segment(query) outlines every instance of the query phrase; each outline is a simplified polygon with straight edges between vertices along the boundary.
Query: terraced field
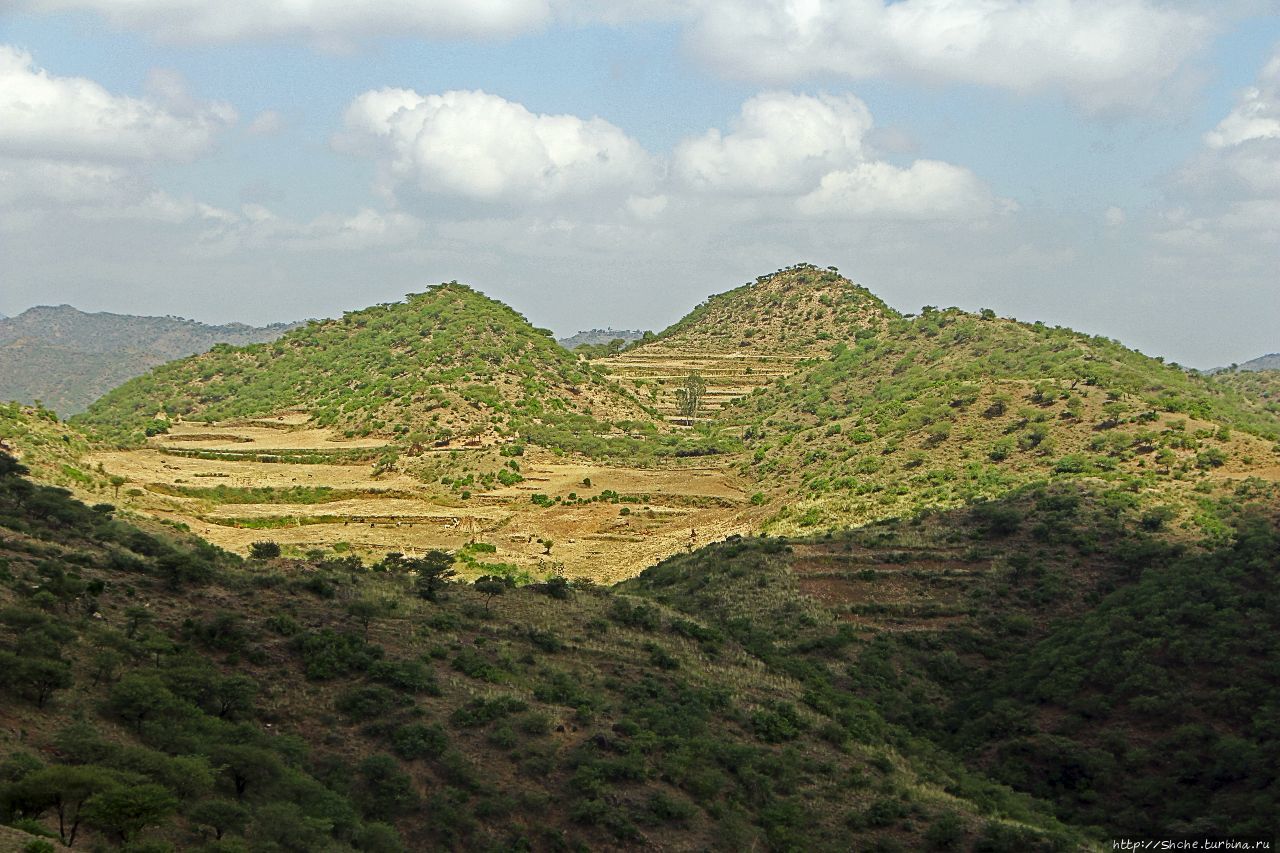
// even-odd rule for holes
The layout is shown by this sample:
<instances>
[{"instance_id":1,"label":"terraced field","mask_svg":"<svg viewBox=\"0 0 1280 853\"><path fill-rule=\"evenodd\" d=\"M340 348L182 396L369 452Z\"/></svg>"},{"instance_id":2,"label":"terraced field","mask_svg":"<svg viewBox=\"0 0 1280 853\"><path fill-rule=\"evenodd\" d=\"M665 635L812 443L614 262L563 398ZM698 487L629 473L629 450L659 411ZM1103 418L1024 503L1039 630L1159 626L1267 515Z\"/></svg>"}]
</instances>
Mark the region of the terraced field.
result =
<instances>
[{"instance_id":1,"label":"terraced field","mask_svg":"<svg viewBox=\"0 0 1280 853\"><path fill-rule=\"evenodd\" d=\"M596 361L643 402L652 406L670 423L688 424L689 418L681 412L676 391L692 373L706 382L706 392L695 421L712 421L724 405L759 388L795 374L806 360L827 357L834 343L866 331L882 328L892 311L868 291L838 276L837 272L800 264L709 299L655 339L619 355Z\"/></svg>"},{"instance_id":2,"label":"terraced field","mask_svg":"<svg viewBox=\"0 0 1280 853\"><path fill-rule=\"evenodd\" d=\"M471 442L421 449L401 466L380 468L375 461L393 447L376 439L347 439L315 426L302 414L221 423L179 423L138 450L93 452L87 464L126 481L116 499L124 507L182 524L215 544L244 553L254 541L271 539L295 554L317 549L358 554L373 560L391 551L412 555L434 548L474 551L473 575L496 569L537 578L555 572L607 582L630 576L666 556L758 527L764 510L751 504L743 488L721 467L675 462L656 470L569 459L529 447L519 459L519 481L469 484L488 467L510 463L490 444ZM461 492L440 482L464 482L470 486Z\"/></svg>"},{"instance_id":3,"label":"terraced field","mask_svg":"<svg viewBox=\"0 0 1280 853\"><path fill-rule=\"evenodd\" d=\"M634 351L597 362L640 399L654 407L667 422L686 425L690 419L681 413L676 391L691 374L697 374L707 385L696 422L712 421L724 405L780 378L793 375L803 356L745 352L741 351L724 353L701 352L677 345L655 343Z\"/></svg>"},{"instance_id":4,"label":"terraced field","mask_svg":"<svg viewBox=\"0 0 1280 853\"><path fill-rule=\"evenodd\" d=\"M799 590L834 610L838 618L870 631L939 631L966 620L973 612L967 596L992 568L991 560L972 557L967 548L934 544L896 547L887 553L884 547L869 547L846 540L841 542L795 543L791 566Z\"/></svg>"}]
</instances>

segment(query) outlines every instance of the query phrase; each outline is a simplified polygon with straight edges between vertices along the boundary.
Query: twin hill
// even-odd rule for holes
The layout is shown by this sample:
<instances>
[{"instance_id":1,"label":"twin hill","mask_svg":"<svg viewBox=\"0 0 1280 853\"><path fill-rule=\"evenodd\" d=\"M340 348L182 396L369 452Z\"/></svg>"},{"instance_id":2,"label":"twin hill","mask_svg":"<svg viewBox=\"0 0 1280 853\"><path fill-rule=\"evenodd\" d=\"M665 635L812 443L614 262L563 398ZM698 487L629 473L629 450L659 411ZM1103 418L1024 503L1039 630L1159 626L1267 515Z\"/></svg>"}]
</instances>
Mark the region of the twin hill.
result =
<instances>
[{"instance_id":1,"label":"twin hill","mask_svg":"<svg viewBox=\"0 0 1280 853\"><path fill-rule=\"evenodd\" d=\"M1204 505L1250 477L1280 481L1280 414L1259 385L1268 373L1199 376L1101 337L948 308L906 317L833 270L800 263L708 300L675 325L610 358L589 359L566 351L513 310L457 283L291 331L275 342L212 352L164 366L109 393L78 422L136 451L95 455L90 464L146 485L136 508L182 519L217 543L242 551L262 528L299 552L336 543L374 554L407 547L457 547L488 531L500 563L539 575L552 555L548 539L568 572L616 579L711 537L755 531L810 532L993 499L1033 482L1081 480L1109 485L1151 523L1212 532L1215 523ZM323 509L295 499L303 487L329 489ZM701 386L692 409L685 394Z\"/></svg>"}]
</instances>

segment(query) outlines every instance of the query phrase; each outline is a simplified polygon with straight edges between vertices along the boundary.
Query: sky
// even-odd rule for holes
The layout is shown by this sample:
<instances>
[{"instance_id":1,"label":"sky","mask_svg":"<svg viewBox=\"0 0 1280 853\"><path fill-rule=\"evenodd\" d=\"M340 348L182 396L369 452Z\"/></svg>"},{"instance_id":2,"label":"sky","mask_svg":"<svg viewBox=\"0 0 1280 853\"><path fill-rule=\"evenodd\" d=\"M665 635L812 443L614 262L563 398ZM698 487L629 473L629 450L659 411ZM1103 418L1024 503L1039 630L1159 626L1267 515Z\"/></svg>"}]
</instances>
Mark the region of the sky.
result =
<instances>
[{"instance_id":1,"label":"sky","mask_svg":"<svg viewBox=\"0 0 1280 853\"><path fill-rule=\"evenodd\" d=\"M903 311L956 305L1098 333L1187 366L1213 367L1280 350L1280 0L467 0L0 0L0 313L14 315L35 304L261 324L337 314L453 280L470 284L562 335L593 327L662 329L709 296L800 261L835 267Z\"/></svg>"}]
</instances>

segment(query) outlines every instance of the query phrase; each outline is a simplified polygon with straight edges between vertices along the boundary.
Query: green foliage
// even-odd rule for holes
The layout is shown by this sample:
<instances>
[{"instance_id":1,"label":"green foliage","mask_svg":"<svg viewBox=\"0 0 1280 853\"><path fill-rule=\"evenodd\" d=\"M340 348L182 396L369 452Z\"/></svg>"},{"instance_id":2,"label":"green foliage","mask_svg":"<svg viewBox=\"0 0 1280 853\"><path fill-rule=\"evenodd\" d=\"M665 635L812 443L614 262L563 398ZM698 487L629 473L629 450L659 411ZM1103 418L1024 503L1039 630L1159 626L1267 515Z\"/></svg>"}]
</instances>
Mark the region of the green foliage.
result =
<instances>
[{"instance_id":1,"label":"green foliage","mask_svg":"<svg viewBox=\"0 0 1280 853\"><path fill-rule=\"evenodd\" d=\"M412 559L401 561L404 570L416 573L415 587L418 594L423 599L434 602L439 600L440 593L457 573L453 568L454 558L448 552L437 550L430 550L421 558Z\"/></svg>"},{"instance_id":2,"label":"green foliage","mask_svg":"<svg viewBox=\"0 0 1280 853\"><path fill-rule=\"evenodd\" d=\"M382 435L395 447L360 451L381 470L389 470L430 443L445 444L492 432L511 442L532 442L561 451L608 457L649 457L721 451L725 445L670 435L639 438L626 421L616 424L597 415L605 409L641 424L650 415L597 367L568 352L510 308L454 282L407 297L404 303L376 305L333 320L308 322L273 342L242 347L219 346L204 354L165 364L116 388L96 402L76 421L115 442L138 445L157 430L156 411L189 421L216 421L263 416L286 410L306 409L318 426L338 428L353 436ZM518 471L507 469L497 475L503 486L521 482ZM235 452L174 449L185 456ZM308 461L295 454L275 454L272 458ZM235 497L235 489L208 498Z\"/></svg>"},{"instance_id":3,"label":"green foliage","mask_svg":"<svg viewBox=\"0 0 1280 853\"><path fill-rule=\"evenodd\" d=\"M265 560L278 558L281 554L281 548L278 543L270 541L260 541L251 543L250 554L253 558Z\"/></svg>"}]
</instances>

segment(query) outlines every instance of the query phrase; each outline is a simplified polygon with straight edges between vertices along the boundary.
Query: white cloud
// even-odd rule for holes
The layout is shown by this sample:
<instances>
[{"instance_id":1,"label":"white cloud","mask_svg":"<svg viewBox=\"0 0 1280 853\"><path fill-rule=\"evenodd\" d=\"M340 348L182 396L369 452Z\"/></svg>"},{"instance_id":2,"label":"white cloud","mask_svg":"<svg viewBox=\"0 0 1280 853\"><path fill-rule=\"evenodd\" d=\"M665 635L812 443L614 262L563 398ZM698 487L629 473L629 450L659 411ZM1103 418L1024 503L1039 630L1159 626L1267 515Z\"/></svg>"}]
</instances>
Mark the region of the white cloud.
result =
<instances>
[{"instance_id":1,"label":"white cloud","mask_svg":"<svg viewBox=\"0 0 1280 853\"><path fill-rule=\"evenodd\" d=\"M161 75L150 80L158 95L148 100L112 94L96 82L81 77L57 77L36 66L31 54L10 46L0 44L0 154L19 157L109 162L192 159L210 149L218 134L237 119L231 106L222 103L200 104L189 99L173 75Z\"/></svg>"},{"instance_id":2,"label":"white cloud","mask_svg":"<svg viewBox=\"0 0 1280 853\"><path fill-rule=\"evenodd\" d=\"M301 40L323 50L348 50L375 38L503 39L556 27L623 26L646 21L665 21L683 29L694 54L721 72L744 79L781 85L832 74L858 79L890 75L983 85L1020 92L1060 91L1092 111L1161 105L1164 85L1175 80L1211 35L1215 17L1227 17L1241 2L1208 4L1194 0L633 0L362 0L254 0L250 2L216 2L212 0L11 0L10 6L28 12L88 11L99 14L110 24L172 42L217 43L279 39Z\"/></svg>"},{"instance_id":3,"label":"white cloud","mask_svg":"<svg viewBox=\"0 0 1280 853\"><path fill-rule=\"evenodd\" d=\"M726 73L746 79L785 82L832 74L857 78L893 75L984 85L1021 92L1060 91L1091 110L1156 104L1162 84L1174 77L1205 42L1211 28L1204 16L1143 0L819 0L705 0L690 37L695 53Z\"/></svg>"},{"instance_id":4,"label":"white cloud","mask_svg":"<svg viewBox=\"0 0 1280 853\"><path fill-rule=\"evenodd\" d=\"M425 96L407 89L385 89L363 93L348 107L344 120L346 132L335 141L339 148L376 157L392 187L410 185L423 193L456 196L479 201L541 202L643 188L656 176L654 161L639 144L604 119L530 113L524 106L481 91L454 91Z\"/></svg>"},{"instance_id":5,"label":"white cloud","mask_svg":"<svg viewBox=\"0 0 1280 853\"><path fill-rule=\"evenodd\" d=\"M274 110L267 110L258 114L249 124L246 128L247 133L254 136L272 136L280 133L285 127L285 119L280 113Z\"/></svg>"},{"instance_id":6,"label":"white cloud","mask_svg":"<svg viewBox=\"0 0 1280 853\"><path fill-rule=\"evenodd\" d=\"M768 216L912 219L954 219L986 215L994 208L992 194L968 169L932 160L919 160L904 168L878 158L865 141L874 124L867 106L854 96L807 95L768 91L746 101L729 134L714 129L680 143L674 154L673 173L691 192L727 195L741 200L760 199Z\"/></svg>"},{"instance_id":7,"label":"white cloud","mask_svg":"<svg viewBox=\"0 0 1280 853\"><path fill-rule=\"evenodd\" d=\"M68 162L36 158L16 158L0 156L0 206L18 206L35 209L62 205L95 204L106 205L126 203L142 195L139 179L129 171L113 165Z\"/></svg>"},{"instance_id":8,"label":"white cloud","mask_svg":"<svg viewBox=\"0 0 1280 853\"><path fill-rule=\"evenodd\" d=\"M993 209L993 197L983 183L967 169L934 160L918 160L905 169L881 161L861 163L853 168L831 172L824 176L818 188L797 200L796 207L801 214L817 217L841 217L903 219L961 219L986 216Z\"/></svg>"},{"instance_id":9,"label":"white cloud","mask_svg":"<svg viewBox=\"0 0 1280 853\"><path fill-rule=\"evenodd\" d=\"M1110 206L1104 213L1104 220L1107 226L1113 228L1117 228L1125 224L1127 217L1126 213L1122 208L1115 206Z\"/></svg>"},{"instance_id":10,"label":"white cloud","mask_svg":"<svg viewBox=\"0 0 1280 853\"><path fill-rule=\"evenodd\" d=\"M626 204L629 211L639 219L646 220L655 219L664 212L668 205L669 199L666 195L661 194L650 196L632 196L628 198Z\"/></svg>"},{"instance_id":11,"label":"white cloud","mask_svg":"<svg viewBox=\"0 0 1280 853\"><path fill-rule=\"evenodd\" d=\"M872 118L865 104L854 96L804 96L779 91L757 95L744 103L730 133L724 134L715 129L681 143L675 151L674 166L676 174L693 189L755 194L806 190L831 169L865 159L863 139L872 126Z\"/></svg>"},{"instance_id":12,"label":"white cloud","mask_svg":"<svg viewBox=\"0 0 1280 853\"><path fill-rule=\"evenodd\" d=\"M97 12L116 26L148 32L163 40L179 42L223 42L291 37L305 38L325 47L348 46L353 39L382 35L410 35L429 38L504 38L535 29L550 21L551 9L547 0L365 0L253 0L249 2L220 2L205 0L18 0L18 7L41 11L85 10Z\"/></svg>"},{"instance_id":13,"label":"white cloud","mask_svg":"<svg viewBox=\"0 0 1280 853\"><path fill-rule=\"evenodd\" d=\"M1248 88L1242 93L1235 108L1205 137L1206 144L1213 149L1231 148L1253 140L1280 139L1280 53L1269 61L1260 74L1256 85Z\"/></svg>"},{"instance_id":14,"label":"white cloud","mask_svg":"<svg viewBox=\"0 0 1280 853\"><path fill-rule=\"evenodd\" d=\"M1220 194L1225 190L1253 197L1280 198L1280 51L1261 70L1256 83L1241 92L1233 109L1204 137L1205 151L1182 173L1184 182L1198 186L1209 195Z\"/></svg>"},{"instance_id":15,"label":"white cloud","mask_svg":"<svg viewBox=\"0 0 1280 853\"><path fill-rule=\"evenodd\" d=\"M1182 170L1168 188L1168 203L1151 230L1153 254L1149 266L1167 280L1195 281L1206 294L1235 293L1237 301L1250 303L1252 307L1232 318L1233 326L1257 326L1261 340L1249 346L1239 343L1234 327L1222 335L1232 342L1231 360L1276 349L1274 318L1280 306L1280 288L1276 288L1276 274L1280 267L1280 124L1280 51L1260 71L1256 84L1242 91L1233 109L1204 137L1204 147ZM1217 304L1205 307L1211 313L1219 309Z\"/></svg>"}]
</instances>

